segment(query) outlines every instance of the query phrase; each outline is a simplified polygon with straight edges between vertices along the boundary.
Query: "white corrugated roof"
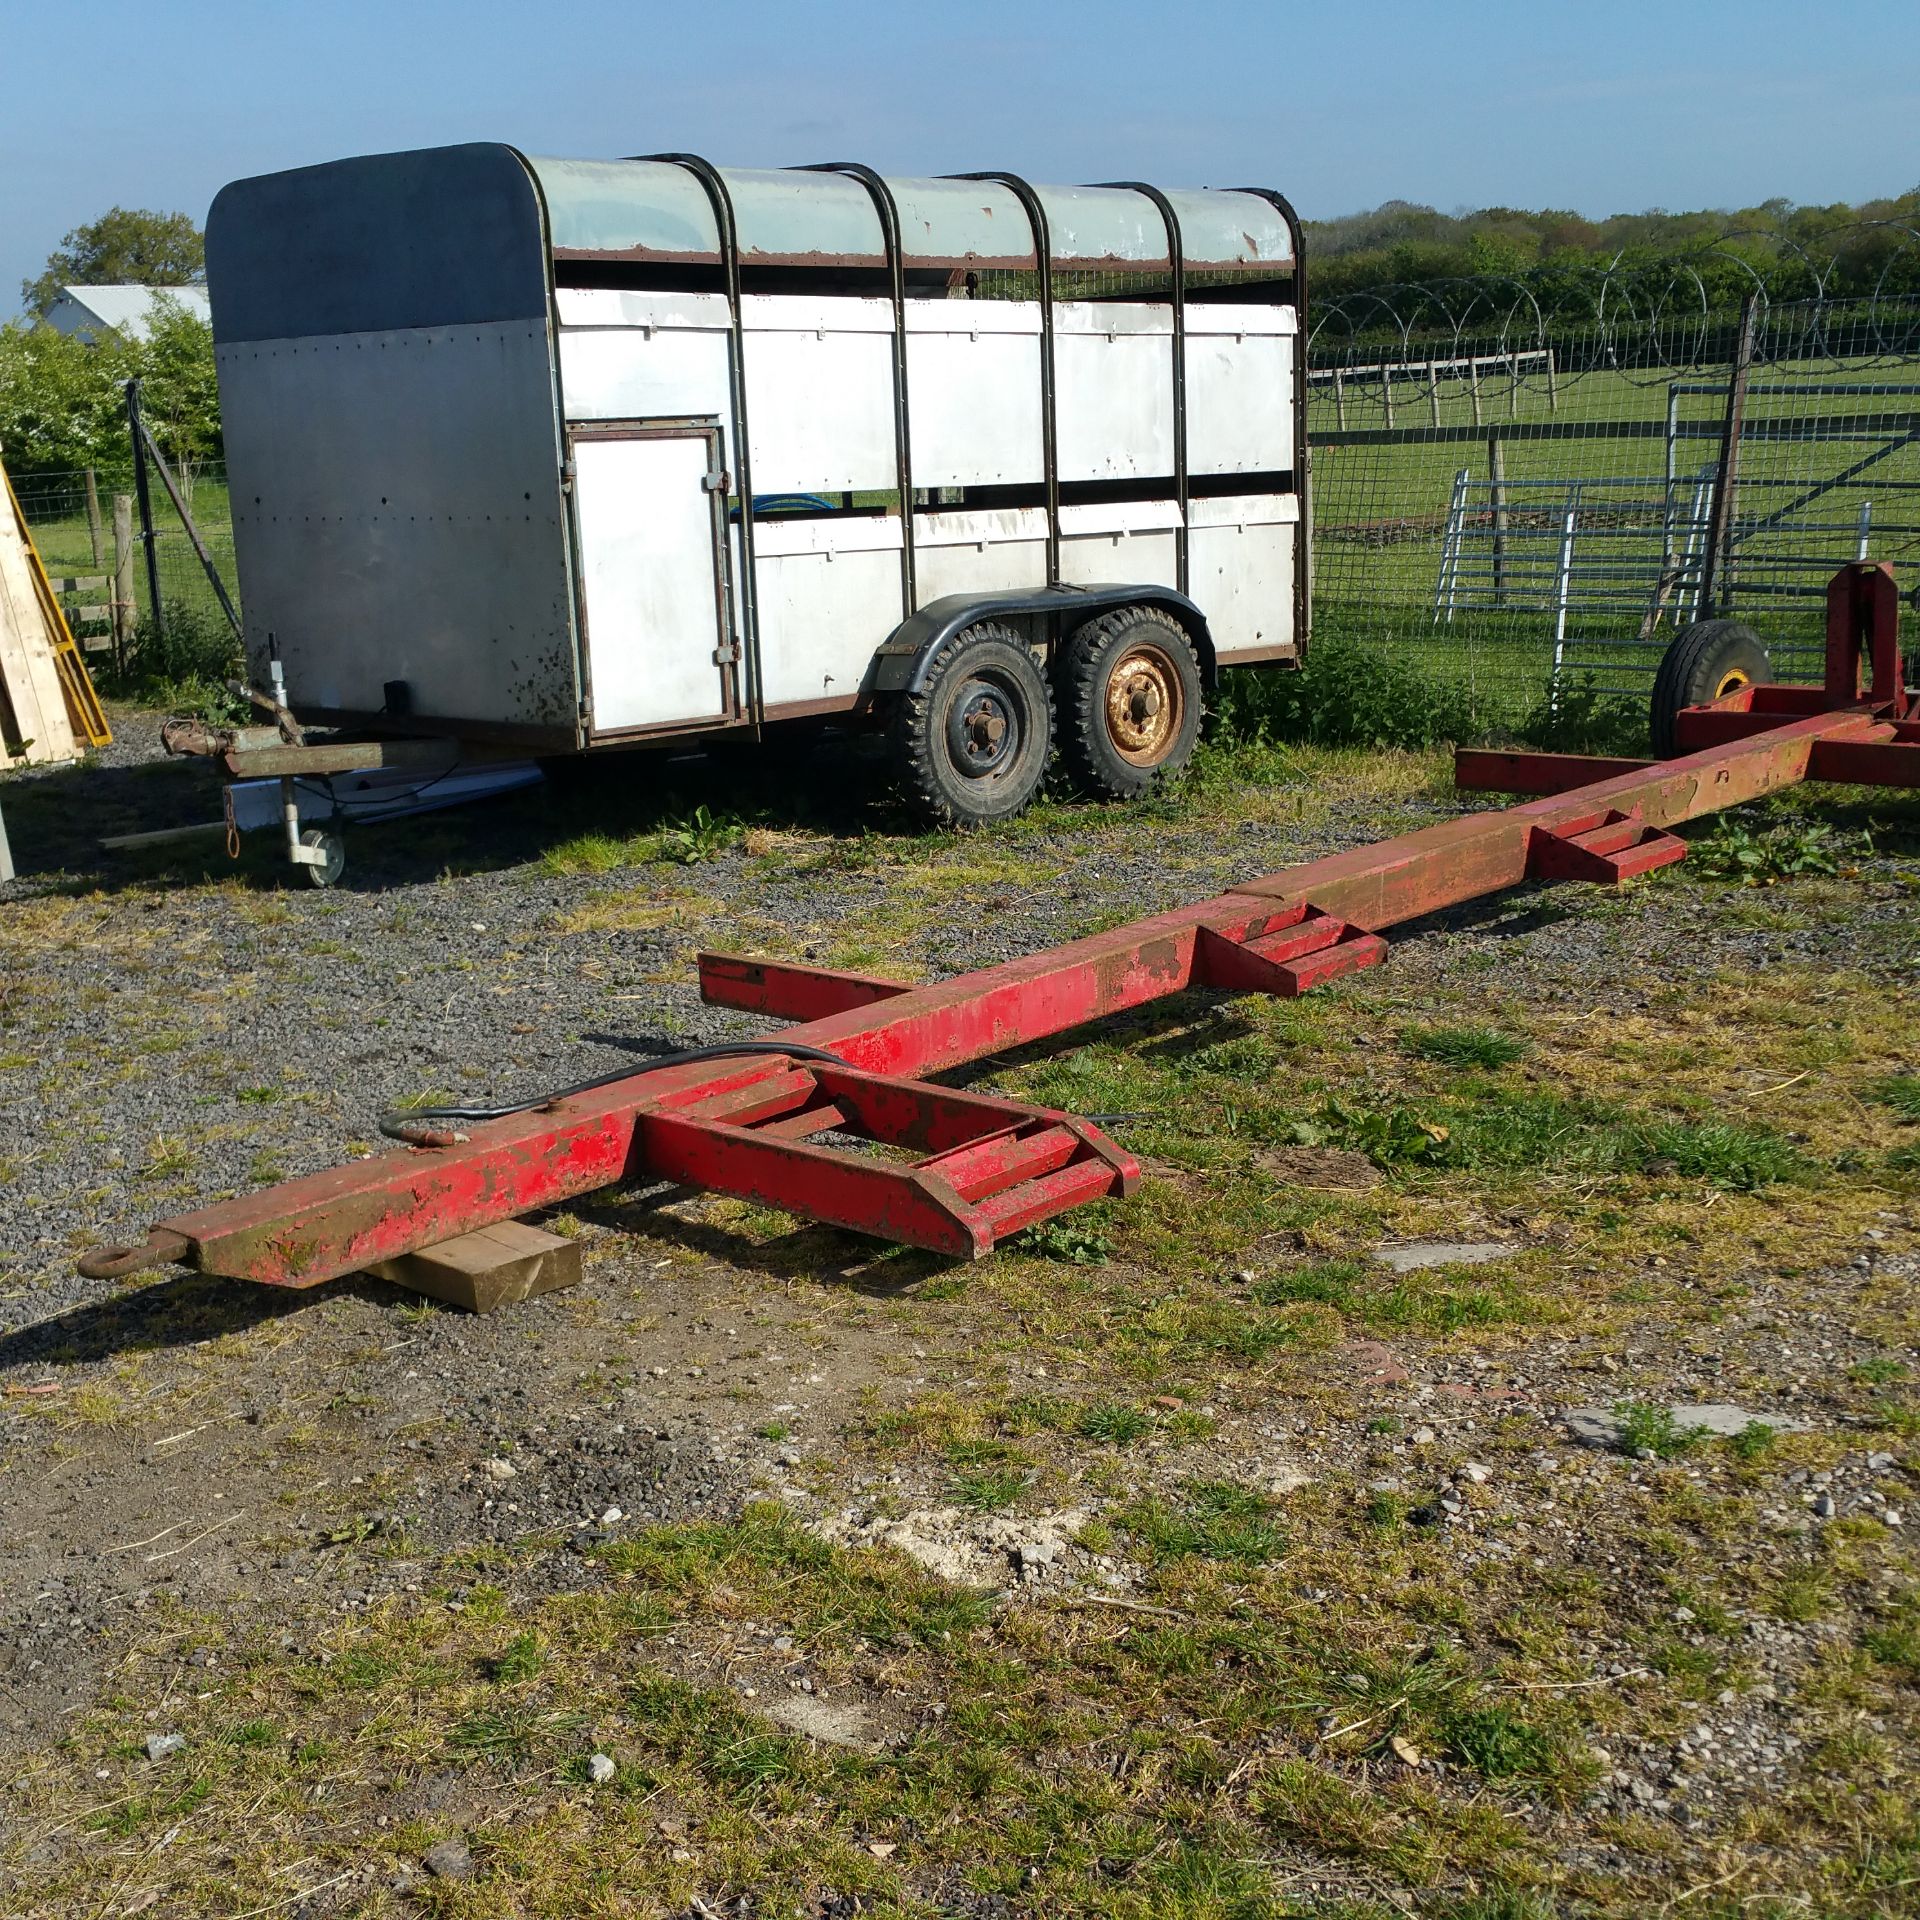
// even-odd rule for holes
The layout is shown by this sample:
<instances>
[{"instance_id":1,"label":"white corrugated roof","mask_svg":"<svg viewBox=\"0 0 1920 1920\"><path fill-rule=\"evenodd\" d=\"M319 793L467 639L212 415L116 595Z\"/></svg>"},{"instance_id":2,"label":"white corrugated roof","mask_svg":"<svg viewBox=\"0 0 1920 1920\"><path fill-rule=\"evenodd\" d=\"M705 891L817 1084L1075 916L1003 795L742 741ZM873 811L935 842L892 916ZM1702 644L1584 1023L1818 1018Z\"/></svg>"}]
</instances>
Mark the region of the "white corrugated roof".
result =
<instances>
[{"instance_id":1,"label":"white corrugated roof","mask_svg":"<svg viewBox=\"0 0 1920 1920\"><path fill-rule=\"evenodd\" d=\"M65 334L90 333L109 328L132 340L144 339L150 333L156 301L171 300L200 320L210 322L210 303L204 286L153 287L136 284L63 286L44 322Z\"/></svg>"}]
</instances>

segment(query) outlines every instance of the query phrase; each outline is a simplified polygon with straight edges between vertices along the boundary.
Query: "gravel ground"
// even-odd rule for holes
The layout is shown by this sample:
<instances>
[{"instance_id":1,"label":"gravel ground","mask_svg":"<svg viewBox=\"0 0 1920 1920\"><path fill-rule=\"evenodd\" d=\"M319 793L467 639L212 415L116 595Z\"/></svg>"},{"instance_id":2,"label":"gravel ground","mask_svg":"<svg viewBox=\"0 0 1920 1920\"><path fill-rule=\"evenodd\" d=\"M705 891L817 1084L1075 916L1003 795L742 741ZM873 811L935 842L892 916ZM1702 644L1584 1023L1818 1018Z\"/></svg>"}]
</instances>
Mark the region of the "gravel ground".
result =
<instances>
[{"instance_id":1,"label":"gravel ground","mask_svg":"<svg viewBox=\"0 0 1920 1920\"><path fill-rule=\"evenodd\" d=\"M23 873L0 902L0 1739L37 1746L94 1697L140 1619L157 1606L285 1605L292 1649L325 1620L413 1590L462 1549L550 1534L527 1579L552 1592L595 1578L588 1550L622 1528L730 1512L748 1489L771 1490L835 1539L892 1544L947 1575L1026 1592L1127 1593L1141 1570L1123 1554L1076 1545L1087 1504L1009 1519L955 1510L938 1475L842 1460L836 1439L864 1397L981 1382L970 1311L930 1305L905 1333L858 1250L831 1298L705 1222L697 1203L579 1210L593 1227L644 1226L590 1247L586 1285L483 1320L437 1310L361 1278L290 1296L180 1277L132 1290L74 1274L77 1247L142 1236L148 1220L365 1151L382 1106L420 1093L503 1098L613 1069L626 1056L590 1036L607 1031L680 1046L756 1030L756 1022L701 1006L691 981L698 945L828 955L847 926L883 918L915 875L871 836L893 825L864 749L816 762L805 844L778 810L700 865L577 873L542 858L579 829L574 803L534 795L356 836L345 883L328 893L282 885L263 850L228 878L217 853L113 867L96 854L100 833L214 818L218 789L203 767L158 764L151 720L116 714L119 739L96 769L13 780L1 791ZM1826 1383L1879 1350L1856 1322L1855 1294L1915 1278L1911 1220L1895 1206L1873 1242L1835 1246L1816 1314L1765 1276L1712 1340L1675 1348L1656 1331L1604 1355L1551 1333L1491 1359L1349 1340L1333 1363L1345 1409L1222 1410L1208 1468L1284 1495L1345 1477L1434 1508L1464 1554L1489 1569L1547 1552L1611 1569L1605 1515L1645 1494L1657 1470L1577 1443L1559 1417L1640 1381L1677 1400L1715 1401L1764 1374L1779 1409L1835 1421ZM1740 894L1650 890L1571 911L1557 895L1484 903L1401 933L1390 966L1400 986L1454 983L1492 966L1546 1005L1642 1010L1659 988L1782 964L1870 971L1906 1006L1920 961L1905 857L1863 860L1839 912L1771 912ZM1364 795L1337 816L1236 820L1158 813L1142 831L1038 830L1016 849L1046 876L1028 890L994 866L952 906L891 928L896 963L923 978L979 966L1459 809L1423 777ZM1599 1754L1591 1808L1651 1812L1683 1826L1798 1764L1794 1678L1820 1659L1836 1625L1753 1618L1757 1686L1707 1701L1679 1738ZM1909 1470L1865 1434L1838 1465L1784 1486L1767 1525L1785 1539L1855 1513L1920 1517ZM1582 1642L1594 1686L1633 1685L1628 1644L1599 1632ZM1091 1506L1132 1497L1183 1466L1149 1448ZM1531 1420L1532 1444L1468 1473L1516 1414ZM673 772L684 807L721 800L717 773ZM358 1545L401 1532L409 1557L364 1560ZM1376 1433L1383 1408L1412 1431ZM1604 1866L1611 1842L1577 1842Z\"/></svg>"}]
</instances>

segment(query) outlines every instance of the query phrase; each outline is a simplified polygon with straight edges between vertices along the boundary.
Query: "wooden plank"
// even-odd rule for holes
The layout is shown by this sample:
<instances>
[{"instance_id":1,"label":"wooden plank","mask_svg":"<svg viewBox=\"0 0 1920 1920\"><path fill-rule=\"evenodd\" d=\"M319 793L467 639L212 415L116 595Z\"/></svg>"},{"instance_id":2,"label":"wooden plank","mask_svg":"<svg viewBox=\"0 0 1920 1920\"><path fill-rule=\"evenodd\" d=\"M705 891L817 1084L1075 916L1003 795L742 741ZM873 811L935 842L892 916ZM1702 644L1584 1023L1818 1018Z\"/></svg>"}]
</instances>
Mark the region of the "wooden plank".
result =
<instances>
[{"instance_id":1,"label":"wooden plank","mask_svg":"<svg viewBox=\"0 0 1920 1920\"><path fill-rule=\"evenodd\" d=\"M223 756L226 767L236 778L335 773L394 767L425 768L450 767L460 755L459 743L445 740L398 739L295 747L279 744L254 748L237 748Z\"/></svg>"},{"instance_id":2,"label":"wooden plank","mask_svg":"<svg viewBox=\"0 0 1920 1920\"><path fill-rule=\"evenodd\" d=\"M11 757L28 765L58 763L76 758L77 748L55 655L56 639L43 608L36 569L18 507L8 482L0 512L0 687L20 741L27 742L24 754ZM10 757L0 752L0 765Z\"/></svg>"},{"instance_id":3,"label":"wooden plank","mask_svg":"<svg viewBox=\"0 0 1920 1920\"><path fill-rule=\"evenodd\" d=\"M579 1243L510 1219L405 1255L373 1263L365 1270L378 1278L479 1314L576 1284L584 1275Z\"/></svg>"}]
</instances>

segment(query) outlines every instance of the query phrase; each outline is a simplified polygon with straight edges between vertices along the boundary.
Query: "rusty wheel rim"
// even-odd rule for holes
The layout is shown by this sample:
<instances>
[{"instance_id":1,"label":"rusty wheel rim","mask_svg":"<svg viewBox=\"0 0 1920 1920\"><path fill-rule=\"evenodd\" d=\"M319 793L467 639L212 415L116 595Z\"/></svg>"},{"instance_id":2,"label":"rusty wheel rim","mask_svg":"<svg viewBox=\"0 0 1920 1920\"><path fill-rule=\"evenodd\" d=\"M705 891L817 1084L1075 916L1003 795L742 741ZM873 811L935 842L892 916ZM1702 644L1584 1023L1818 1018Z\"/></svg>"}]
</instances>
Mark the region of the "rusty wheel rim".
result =
<instances>
[{"instance_id":1,"label":"rusty wheel rim","mask_svg":"<svg viewBox=\"0 0 1920 1920\"><path fill-rule=\"evenodd\" d=\"M1743 670L1736 668L1725 671L1715 688L1713 698L1718 700L1747 687L1750 683L1750 676Z\"/></svg>"},{"instance_id":2,"label":"rusty wheel rim","mask_svg":"<svg viewBox=\"0 0 1920 1920\"><path fill-rule=\"evenodd\" d=\"M1166 759L1183 732L1185 699L1179 675L1170 656L1158 646L1143 644L1131 648L1116 661L1108 677L1105 702L1107 731L1112 745L1122 759L1135 766L1154 766Z\"/></svg>"}]
</instances>

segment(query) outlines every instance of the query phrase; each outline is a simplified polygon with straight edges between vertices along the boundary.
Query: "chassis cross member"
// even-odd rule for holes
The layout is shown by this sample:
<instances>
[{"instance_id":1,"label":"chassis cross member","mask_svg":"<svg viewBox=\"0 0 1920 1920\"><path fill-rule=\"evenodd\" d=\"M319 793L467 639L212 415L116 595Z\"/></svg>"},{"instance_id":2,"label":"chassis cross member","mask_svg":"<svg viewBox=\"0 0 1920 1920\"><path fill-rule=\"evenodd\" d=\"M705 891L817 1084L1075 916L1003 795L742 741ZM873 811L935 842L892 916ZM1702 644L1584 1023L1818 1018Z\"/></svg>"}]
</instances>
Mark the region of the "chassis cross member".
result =
<instances>
[{"instance_id":1,"label":"chassis cross member","mask_svg":"<svg viewBox=\"0 0 1920 1920\"><path fill-rule=\"evenodd\" d=\"M156 1223L141 1247L95 1249L79 1266L103 1278L168 1263L278 1286L307 1287L608 1186L658 1179L751 1198L802 1216L963 1258L979 1258L1018 1230L1137 1182L1137 1163L1088 1120L931 1083L929 1077L1195 987L1294 995L1385 958L1384 930L1531 880L1616 883L1681 859L1686 847L1668 828L1812 779L1920 787L1920 730L1897 646L1898 598L1885 566L1846 566L1829 586L1827 672L1822 687L1751 685L1677 716L1682 756L1662 763L1463 750L1456 765L1460 786L1540 796L1242 883L1217 897L986 969L918 987L826 969L716 954L699 956L702 991L708 1002L795 1021L752 1056L658 1066L450 1135ZM895 1151L855 1150L849 1138Z\"/></svg>"}]
</instances>

